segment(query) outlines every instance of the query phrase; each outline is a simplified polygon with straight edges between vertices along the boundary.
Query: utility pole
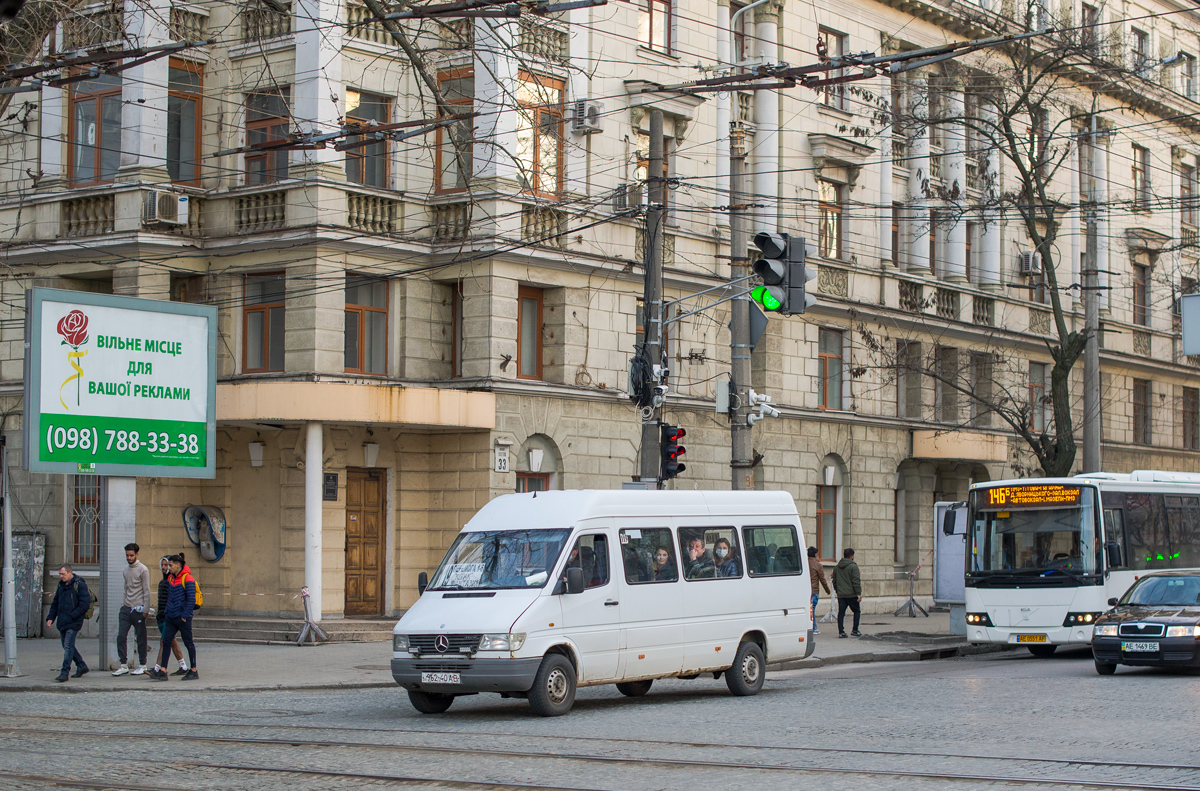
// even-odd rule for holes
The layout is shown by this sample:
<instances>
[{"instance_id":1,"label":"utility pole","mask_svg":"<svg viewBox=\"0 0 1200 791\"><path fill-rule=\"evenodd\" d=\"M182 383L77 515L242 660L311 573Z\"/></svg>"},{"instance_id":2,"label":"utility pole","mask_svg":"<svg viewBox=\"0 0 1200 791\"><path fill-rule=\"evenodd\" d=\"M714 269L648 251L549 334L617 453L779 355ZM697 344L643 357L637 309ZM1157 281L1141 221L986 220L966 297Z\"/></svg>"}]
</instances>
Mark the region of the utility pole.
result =
<instances>
[{"instance_id":1,"label":"utility pole","mask_svg":"<svg viewBox=\"0 0 1200 791\"><path fill-rule=\"evenodd\" d=\"M751 376L750 310L751 302L748 294L732 300L730 413L731 427L731 482L733 490L752 490L751 470L753 453L751 428L746 419L750 406L748 394ZM744 132L739 128L730 132L730 235L731 279L736 282L749 275L749 267L745 209L745 157Z\"/></svg>"},{"instance_id":2,"label":"utility pole","mask_svg":"<svg viewBox=\"0 0 1200 791\"><path fill-rule=\"evenodd\" d=\"M5 435L0 434L0 498L2 498L3 544L3 630L5 649L5 664L2 676L10 678L21 676L17 661L15 607L15 582L13 562L12 529L8 467L8 454Z\"/></svg>"},{"instance_id":3,"label":"utility pole","mask_svg":"<svg viewBox=\"0 0 1200 791\"><path fill-rule=\"evenodd\" d=\"M1082 298L1084 302L1086 342L1084 360L1084 415L1083 438L1083 472L1101 472L1100 435L1100 383L1098 334L1099 325L1098 256L1098 227L1095 203L1091 201L1087 216L1086 239L1087 249L1082 276ZM1091 118L1090 153L1095 159L1097 142L1095 114ZM1089 200L1095 196L1089 185ZM1094 175L1095 169L1094 163L1090 170Z\"/></svg>"},{"instance_id":4,"label":"utility pole","mask_svg":"<svg viewBox=\"0 0 1200 791\"><path fill-rule=\"evenodd\" d=\"M643 304L644 354L652 368L652 386L658 386L664 383L664 362L662 346L663 314L662 281L663 247L663 227L666 221L666 199L667 185L664 173L663 113L659 110L653 110L650 115L650 134L647 182L649 191L646 218L645 282ZM660 434L661 406L656 405L643 412L640 460L640 476L643 483L658 482L660 469Z\"/></svg>"}]
</instances>

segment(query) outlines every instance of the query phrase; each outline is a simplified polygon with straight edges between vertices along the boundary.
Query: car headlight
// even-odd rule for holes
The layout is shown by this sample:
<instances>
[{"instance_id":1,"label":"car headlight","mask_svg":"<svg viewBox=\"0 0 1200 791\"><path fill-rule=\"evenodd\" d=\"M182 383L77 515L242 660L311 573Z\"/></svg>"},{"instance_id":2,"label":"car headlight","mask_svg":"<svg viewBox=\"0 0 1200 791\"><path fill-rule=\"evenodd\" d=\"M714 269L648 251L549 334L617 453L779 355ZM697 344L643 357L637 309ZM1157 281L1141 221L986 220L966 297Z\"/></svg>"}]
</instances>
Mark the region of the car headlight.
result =
<instances>
[{"instance_id":1,"label":"car headlight","mask_svg":"<svg viewBox=\"0 0 1200 791\"><path fill-rule=\"evenodd\" d=\"M1067 613L1062 626L1066 627L1091 624L1097 620L1101 613L1084 612L1080 613Z\"/></svg>"},{"instance_id":2,"label":"car headlight","mask_svg":"<svg viewBox=\"0 0 1200 791\"><path fill-rule=\"evenodd\" d=\"M986 626L990 627L993 626L989 616L986 612L979 613L966 613L966 621L968 625Z\"/></svg>"},{"instance_id":3,"label":"car headlight","mask_svg":"<svg viewBox=\"0 0 1200 791\"><path fill-rule=\"evenodd\" d=\"M1102 624L1094 627L1094 636L1113 637L1117 636L1118 632L1118 626L1115 624Z\"/></svg>"},{"instance_id":4,"label":"car headlight","mask_svg":"<svg viewBox=\"0 0 1200 791\"><path fill-rule=\"evenodd\" d=\"M519 651L526 640L526 633L509 633L507 634L483 634L478 647L478 651Z\"/></svg>"},{"instance_id":5,"label":"car headlight","mask_svg":"<svg viewBox=\"0 0 1200 791\"><path fill-rule=\"evenodd\" d=\"M400 634L393 634L393 652L409 652L409 648L408 635Z\"/></svg>"},{"instance_id":6,"label":"car headlight","mask_svg":"<svg viewBox=\"0 0 1200 791\"><path fill-rule=\"evenodd\" d=\"M1166 637L1192 637L1200 639L1200 624L1193 626L1171 626L1167 628Z\"/></svg>"}]
</instances>

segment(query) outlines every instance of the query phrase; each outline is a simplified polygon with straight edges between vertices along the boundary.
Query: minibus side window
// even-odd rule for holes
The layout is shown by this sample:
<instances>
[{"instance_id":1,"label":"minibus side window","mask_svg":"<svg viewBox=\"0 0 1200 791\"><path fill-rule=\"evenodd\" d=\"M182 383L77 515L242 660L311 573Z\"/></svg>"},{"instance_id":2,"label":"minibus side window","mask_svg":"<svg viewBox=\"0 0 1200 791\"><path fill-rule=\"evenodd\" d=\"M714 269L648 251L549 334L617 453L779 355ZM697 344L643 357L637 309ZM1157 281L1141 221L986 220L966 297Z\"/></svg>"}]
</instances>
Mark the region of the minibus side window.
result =
<instances>
[{"instance_id":1,"label":"minibus side window","mask_svg":"<svg viewBox=\"0 0 1200 791\"><path fill-rule=\"evenodd\" d=\"M576 567L582 568L585 588L599 587L608 584L610 577L610 561L607 536L601 534L580 535L572 549L564 569L565 577L565 568Z\"/></svg>"},{"instance_id":2,"label":"minibus side window","mask_svg":"<svg viewBox=\"0 0 1200 791\"><path fill-rule=\"evenodd\" d=\"M750 577L789 575L797 575L801 573L801 555L794 527L785 525L777 526L743 527L746 550L746 564Z\"/></svg>"},{"instance_id":3,"label":"minibus side window","mask_svg":"<svg viewBox=\"0 0 1200 791\"><path fill-rule=\"evenodd\" d=\"M682 566L686 580L715 579L732 579L741 577L743 564L736 529L732 527L680 527L679 532Z\"/></svg>"},{"instance_id":4,"label":"minibus side window","mask_svg":"<svg viewBox=\"0 0 1200 791\"><path fill-rule=\"evenodd\" d=\"M631 528L619 530L619 537L625 572L626 581L631 584L674 582L678 580L678 566L674 552L671 531L665 528Z\"/></svg>"}]
</instances>

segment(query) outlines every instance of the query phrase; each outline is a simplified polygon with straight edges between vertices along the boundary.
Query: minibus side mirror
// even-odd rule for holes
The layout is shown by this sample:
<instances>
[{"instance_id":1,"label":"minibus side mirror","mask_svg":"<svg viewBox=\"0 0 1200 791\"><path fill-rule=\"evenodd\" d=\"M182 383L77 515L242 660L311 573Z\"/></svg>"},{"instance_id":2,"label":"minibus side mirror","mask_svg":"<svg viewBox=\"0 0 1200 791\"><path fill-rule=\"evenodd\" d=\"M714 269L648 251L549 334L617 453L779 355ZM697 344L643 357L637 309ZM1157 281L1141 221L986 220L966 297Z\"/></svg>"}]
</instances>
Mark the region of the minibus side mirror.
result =
<instances>
[{"instance_id":1,"label":"minibus side mirror","mask_svg":"<svg viewBox=\"0 0 1200 791\"><path fill-rule=\"evenodd\" d=\"M566 586L568 594L577 594L583 592L584 588L583 569L578 567L571 567L566 570Z\"/></svg>"},{"instance_id":2,"label":"minibus side mirror","mask_svg":"<svg viewBox=\"0 0 1200 791\"><path fill-rule=\"evenodd\" d=\"M1109 568L1118 568L1124 566L1121 545L1116 542L1110 542L1106 544L1106 552Z\"/></svg>"},{"instance_id":3,"label":"minibus side mirror","mask_svg":"<svg viewBox=\"0 0 1200 791\"><path fill-rule=\"evenodd\" d=\"M943 533L948 536L954 535L955 531L956 517L956 510L952 508L948 508L944 513L943 524Z\"/></svg>"},{"instance_id":4,"label":"minibus side mirror","mask_svg":"<svg viewBox=\"0 0 1200 791\"><path fill-rule=\"evenodd\" d=\"M1112 597L1107 600L1108 605L1111 607L1116 607L1118 604L1118 598Z\"/></svg>"},{"instance_id":5,"label":"minibus side mirror","mask_svg":"<svg viewBox=\"0 0 1200 791\"><path fill-rule=\"evenodd\" d=\"M423 595L428 585L428 576L426 572L420 572L418 576L417 584L419 595Z\"/></svg>"}]
</instances>

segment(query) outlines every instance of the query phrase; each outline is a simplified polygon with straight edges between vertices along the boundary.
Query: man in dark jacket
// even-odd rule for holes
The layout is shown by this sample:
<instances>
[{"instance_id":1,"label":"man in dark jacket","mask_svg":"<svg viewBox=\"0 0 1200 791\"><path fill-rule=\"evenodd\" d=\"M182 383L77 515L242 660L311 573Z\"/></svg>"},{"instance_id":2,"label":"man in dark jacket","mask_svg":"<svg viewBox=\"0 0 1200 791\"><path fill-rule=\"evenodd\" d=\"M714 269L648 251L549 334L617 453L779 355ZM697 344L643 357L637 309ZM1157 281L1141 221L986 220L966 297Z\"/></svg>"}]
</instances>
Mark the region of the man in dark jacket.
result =
<instances>
[{"instance_id":1,"label":"man in dark jacket","mask_svg":"<svg viewBox=\"0 0 1200 791\"><path fill-rule=\"evenodd\" d=\"M63 564L59 569L60 582L55 593L48 615L47 626L58 629L63 650L63 660L60 674L54 680L60 683L68 681L72 660L76 666L74 677L78 678L90 671L75 646L76 638L82 627L85 614L91 603L91 595L84 580L74 574L71 564Z\"/></svg>"},{"instance_id":2,"label":"man in dark jacket","mask_svg":"<svg viewBox=\"0 0 1200 791\"><path fill-rule=\"evenodd\" d=\"M853 628L851 634L855 636L861 636L859 629L861 612L862 586L859 568L853 559L855 554L853 549L845 548L843 558L837 565L832 574L834 591L838 598L838 626L840 639L847 637L844 627L845 608L849 607L853 613Z\"/></svg>"},{"instance_id":3,"label":"man in dark jacket","mask_svg":"<svg viewBox=\"0 0 1200 791\"><path fill-rule=\"evenodd\" d=\"M160 569L162 576L158 589L157 608L155 612L157 627L160 634L160 641L165 632L166 620L166 612L169 595L169 583L168 578L170 573L169 556L163 556L160 560ZM171 650L179 665L178 670L170 675L185 675L189 670L186 660L184 660L178 637L172 639ZM165 671L168 665L163 664L161 669Z\"/></svg>"}]
</instances>

